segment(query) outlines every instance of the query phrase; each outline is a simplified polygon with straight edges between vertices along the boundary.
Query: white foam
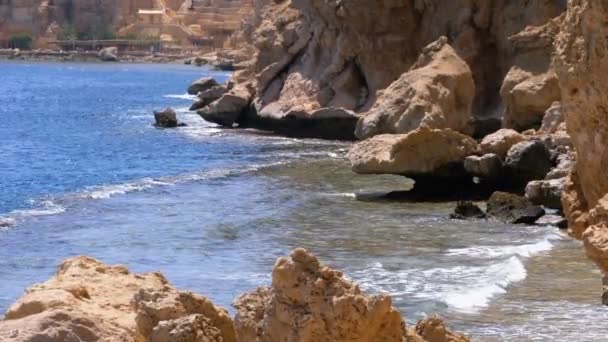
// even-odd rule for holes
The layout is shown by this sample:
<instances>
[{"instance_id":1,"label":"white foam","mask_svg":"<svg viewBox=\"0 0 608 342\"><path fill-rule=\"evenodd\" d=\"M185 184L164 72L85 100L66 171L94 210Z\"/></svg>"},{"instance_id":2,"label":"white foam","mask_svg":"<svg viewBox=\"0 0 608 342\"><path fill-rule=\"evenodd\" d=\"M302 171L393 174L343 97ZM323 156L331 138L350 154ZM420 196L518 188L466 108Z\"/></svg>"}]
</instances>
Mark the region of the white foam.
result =
<instances>
[{"instance_id":1,"label":"white foam","mask_svg":"<svg viewBox=\"0 0 608 342\"><path fill-rule=\"evenodd\" d=\"M147 178L138 181L120 184L113 185L99 186L91 187L81 193L77 196L81 198L100 199L106 199L116 195L120 195L125 194L131 192L140 191L151 188L151 187L161 185L169 185L169 183Z\"/></svg>"},{"instance_id":2,"label":"white foam","mask_svg":"<svg viewBox=\"0 0 608 342\"><path fill-rule=\"evenodd\" d=\"M66 209L62 206L49 200L45 200L38 205L34 208L30 209L23 209L15 210L3 216L0 216L0 227L4 227L4 228L12 226L16 224L18 220L30 217L53 215L63 213Z\"/></svg>"},{"instance_id":3,"label":"white foam","mask_svg":"<svg viewBox=\"0 0 608 342\"><path fill-rule=\"evenodd\" d=\"M542 240L532 244L497 246L479 246L464 248L449 249L446 253L451 256L465 256L487 258L492 258L508 256L518 256L527 258L543 252L551 250L554 246L551 240L557 240L563 238L555 233L547 236Z\"/></svg>"},{"instance_id":4,"label":"white foam","mask_svg":"<svg viewBox=\"0 0 608 342\"><path fill-rule=\"evenodd\" d=\"M169 94L162 96L166 98L171 98L187 100L191 100L193 101L197 99L197 97L196 95L192 95L185 93L187 94Z\"/></svg>"}]
</instances>

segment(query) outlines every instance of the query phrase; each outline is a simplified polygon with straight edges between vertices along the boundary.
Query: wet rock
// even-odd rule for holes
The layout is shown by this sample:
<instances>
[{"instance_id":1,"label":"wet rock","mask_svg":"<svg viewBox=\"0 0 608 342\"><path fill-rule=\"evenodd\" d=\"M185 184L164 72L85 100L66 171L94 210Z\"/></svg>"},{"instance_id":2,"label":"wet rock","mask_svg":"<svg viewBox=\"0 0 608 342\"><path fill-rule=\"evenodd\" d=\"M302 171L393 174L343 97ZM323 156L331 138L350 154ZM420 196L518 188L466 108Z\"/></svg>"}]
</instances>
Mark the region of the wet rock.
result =
<instances>
[{"instance_id":1,"label":"wet rock","mask_svg":"<svg viewBox=\"0 0 608 342\"><path fill-rule=\"evenodd\" d=\"M494 154L498 156L502 159L506 158L507 153L512 146L516 144L526 140L525 136L512 129L501 129L483 138L483 139L479 144L479 151L481 155L490 154Z\"/></svg>"},{"instance_id":2,"label":"wet rock","mask_svg":"<svg viewBox=\"0 0 608 342\"><path fill-rule=\"evenodd\" d=\"M608 276L603 276L602 281L602 288L603 288L601 300L602 300L602 304L608 306Z\"/></svg>"},{"instance_id":3,"label":"wet rock","mask_svg":"<svg viewBox=\"0 0 608 342\"><path fill-rule=\"evenodd\" d=\"M475 92L475 87L471 71L467 65L447 42L447 37L442 37L423 49L417 61L410 69L388 87L382 91L374 105L368 112L364 113L357 126L356 135L360 140L380 134L405 134L421 126L437 129L449 128L460 132L471 133L470 123L473 99Z\"/></svg>"},{"instance_id":4,"label":"wet rock","mask_svg":"<svg viewBox=\"0 0 608 342\"><path fill-rule=\"evenodd\" d=\"M237 312L235 318L237 334L242 341L253 342L291 341L298 342L335 341L353 341L360 342L393 341L421 342L428 341L470 341L466 337L448 331L440 318L435 318L432 322L424 321L416 330L406 327L400 314L392 305L391 298L383 294L372 296L364 294L358 286L344 277L342 273L320 263L318 259L303 249L295 249L289 257L279 258L275 264L272 275L272 288L262 288L238 298L233 304Z\"/></svg>"},{"instance_id":5,"label":"wet rock","mask_svg":"<svg viewBox=\"0 0 608 342\"><path fill-rule=\"evenodd\" d=\"M551 156L545 144L539 140L533 140L529 141L524 141L516 144L509 150L505 159L505 165L515 178L523 182L528 182L534 180L544 179L545 177L553 167Z\"/></svg>"},{"instance_id":6,"label":"wet rock","mask_svg":"<svg viewBox=\"0 0 608 342\"><path fill-rule=\"evenodd\" d=\"M240 87L236 87L229 92L224 94L218 99L210 104L206 107L197 111L197 113L205 120L226 127L233 127L248 108L251 100L251 95L247 89Z\"/></svg>"},{"instance_id":7,"label":"wet rock","mask_svg":"<svg viewBox=\"0 0 608 342\"><path fill-rule=\"evenodd\" d=\"M185 59L184 61L184 65L191 65L192 63L192 59Z\"/></svg>"},{"instance_id":8,"label":"wet rock","mask_svg":"<svg viewBox=\"0 0 608 342\"><path fill-rule=\"evenodd\" d=\"M566 177L556 179L532 181L528 183L525 189L526 196L532 203L554 209L562 209L561 198L562 191L566 181Z\"/></svg>"},{"instance_id":9,"label":"wet rock","mask_svg":"<svg viewBox=\"0 0 608 342\"><path fill-rule=\"evenodd\" d=\"M538 219L535 223L538 225L543 226L554 226L559 228L560 229L566 229L568 228L568 224L566 218L560 215L548 214L547 214Z\"/></svg>"},{"instance_id":10,"label":"wet rock","mask_svg":"<svg viewBox=\"0 0 608 342\"><path fill-rule=\"evenodd\" d=\"M366 174L380 174L385 173L412 176L426 175L449 176L452 164L462 164L467 156L475 152L477 145L473 139L450 129L439 130L422 127L407 134L395 135L379 135L355 144L347 154L354 172Z\"/></svg>"},{"instance_id":11,"label":"wet rock","mask_svg":"<svg viewBox=\"0 0 608 342\"><path fill-rule=\"evenodd\" d=\"M468 156L464 161L464 170L473 175L484 179L491 180L496 180L500 178L504 175L503 168L503 163L499 156L495 154L490 153L482 156Z\"/></svg>"},{"instance_id":12,"label":"wet rock","mask_svg":"<svg viewBox=\"0 0 608 342\"><path fill-rule=\"evenodd\" d=\"M487 215L500 221L513 224L533 224L534 222L545 214L545 210L541 207L533 204L531 201L524 197L519 195L502 192L494 192L487 202Z\"/></svg>"},{"instance_id":13,"label":"wet rock","mask_svg":"<svg viewBox=\"0 0 608 342\"><path fill-rule=\"evenodd\" d=\"M486 217L486 215L481 208L470 201L458 201L454 213L450 214L450 218L455 219L460 219L477 218L481 219Z\"/></svg>"},{"instance_id":14,"label":"wet rock","mask_svg":"<svg viewBox=\"0 0 608 342\"><path fill-rule=\"evenodd\" d=\"M233 60L225 59L219 59L211 64L213 65L213 66L215 70L224 71L234 71L236 70L235 63Z\"/></svg>"},{"instance_id":15,"label":"wet rock","mask_svg":"<svg viewBox=\"0 0 608 342\"><path fill-rule=\"evenodd\" d=\"M186 125L178 122L176 113L172 108L168 108L162 111L154 111L155 123L155 127L166 128L172 128L184 126Z\"/></svg>"},{"instance_id":16,"label":"wet rock","mask_svg":"<svg viewBox=\"0 0 608 342\"><path fill-rule=\"evenodd\" d=\"M193 103L189 110L191 111L195 111L203 108L217 100L228 91L227 85L218 85L203 91L199 92L197 96L199 100Z\"/></svg>"},{"instance_id":17,"label":"wet rock","mask_svg":"<svg viewBox=\"0 0 608 342\"><path fill-rule=\"evenodd\" d=\"M98 57L101 61L108 62L114 62L118 61L118 49L115 47L110 47L99 50Z\"/></svg>"},{"instance_id":18,"label":"wet rock","mask_svg":"<svg viewBox=\"0 0 608 342\"><path fill-rule=\"evenodd\" d=\"M187 90L188 94L192 95L196 95L200 92L202 92L218 85L217 81L214 78L210 77L204 77L195 81L189 86Z\"/></svg>"}]
</instances>

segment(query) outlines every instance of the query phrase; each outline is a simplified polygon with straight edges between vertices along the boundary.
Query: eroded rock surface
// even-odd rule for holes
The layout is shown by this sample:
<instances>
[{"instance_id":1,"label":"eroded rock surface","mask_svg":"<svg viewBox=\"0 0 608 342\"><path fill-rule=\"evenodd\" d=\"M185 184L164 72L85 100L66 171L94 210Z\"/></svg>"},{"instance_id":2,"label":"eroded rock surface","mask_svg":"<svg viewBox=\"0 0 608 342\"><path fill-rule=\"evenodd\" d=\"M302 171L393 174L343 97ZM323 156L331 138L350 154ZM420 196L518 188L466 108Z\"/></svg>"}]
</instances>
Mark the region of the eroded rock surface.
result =
<instances>
[{"instance_id":1,"label":"eroded rock surface","mask_svg":"<svg viewBox=\"0 0 608 342\"><path fill-rule=\"evenodd\" d=\"M370 296L363 293L358 286L345 278L342 273L320 263L318 259L303 249L295 249L289 257L278 258L274 268L271 288L262 288L238 298L234 303L237 313L235 320L237 332L240 340L251 342L264 342L287 341L299 342L338 341L369 342L384 341L407 342L422 341L470 341L466 337L450 332L440 318L435 317L417 324L416 329L406 328L401 315L392 305L390 297L383 295Z\"/></svg>"}]
</instances>

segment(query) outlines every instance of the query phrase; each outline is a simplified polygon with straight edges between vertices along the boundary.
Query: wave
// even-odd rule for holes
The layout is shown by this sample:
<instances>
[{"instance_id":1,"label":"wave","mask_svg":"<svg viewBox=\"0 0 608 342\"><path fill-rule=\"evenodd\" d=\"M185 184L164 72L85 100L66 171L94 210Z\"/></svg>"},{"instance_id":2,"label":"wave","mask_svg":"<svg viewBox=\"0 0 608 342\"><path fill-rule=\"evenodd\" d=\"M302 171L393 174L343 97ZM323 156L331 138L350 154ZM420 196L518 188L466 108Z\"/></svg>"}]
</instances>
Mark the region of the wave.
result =
<instances>
[{"instance_id":1,"label":"wave","mask_svg":"<svg viewBox=\"0 0 608 342\"><path fill-rule=\"evenodd\" d=\"M191 95L186 93L184 94L171 94L163 95L163 97L168 98L180 99L187 100L191 100L193 101L197 99L197 96L195 95Z\"/></svg>"},{"instance_id":2,"label":"wave","mask_svg":"<svg viewBox=\"0 0 608 342\"><path fill-rule=\"evenodd\" d=\"M62 213L66 211L66 208L61 205L49 200L45 200L38 205L34 208L28 209L21 209L12 211L7 214L0 217L0 227L4 227L4 228L16 225L19 220L31 217L54 215Z\"/></svg>"},{"instance_id":3,"label":"wave","mask_svg":"<svg viewBox=\"0 0 608 342\"><path fill-rule=\"evenodd\" d=\"M497 246L479 246L464 248L460 248L450 249L447 251L447 255L452 256L465 256L485 258L492 258L508 256L518 256L527 258L540 253L551 250L554 246L551 240L559 240L563 238L559 235L555 234L550 234L540 241L532 244Z\"/></svg>"}]
</instances>

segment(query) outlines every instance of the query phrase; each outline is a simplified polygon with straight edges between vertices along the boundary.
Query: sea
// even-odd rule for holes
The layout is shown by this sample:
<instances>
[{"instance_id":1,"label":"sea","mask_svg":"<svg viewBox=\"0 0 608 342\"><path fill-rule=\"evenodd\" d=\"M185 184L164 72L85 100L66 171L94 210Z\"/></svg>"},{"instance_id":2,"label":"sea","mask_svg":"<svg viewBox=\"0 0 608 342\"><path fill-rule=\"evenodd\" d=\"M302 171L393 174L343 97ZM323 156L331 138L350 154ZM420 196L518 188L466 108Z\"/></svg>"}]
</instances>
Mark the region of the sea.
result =
<instances>
[{"instance_id":1,"label":"sea","mask_svg":"<svg viewBox=\"0 0 608 342\"><path fill-rule=\"evenodd\" d=\"M231 301L238 295L269 283L274 260L301 246L316 254L324 263L341 270L369 294L388 293L410 323L436 312L445 318L453 329L469 334L476 341L608 341L608 308L600 305L601 275L585 256L581 245L554 227L512 225L482 220L461 221L448 218L455 203L415 203L383 200L372 194L405 186L408 180L400 177L365 176L353 174L345 157L349 142L286 138L251 129L222 129L187 110L194 98L184 91L192 80L209 75L223 83L231 74L191 66L163 64L36 63L38 62L0 62L0 312L5 312L27 287L52 277L62 259L85 254L108 263L127 265L133 272L162 271L176 287L201 293L232 312ZM153 127L153 110L173 108L186 127L163 129Z\"/></svg>"}]
</instances>

